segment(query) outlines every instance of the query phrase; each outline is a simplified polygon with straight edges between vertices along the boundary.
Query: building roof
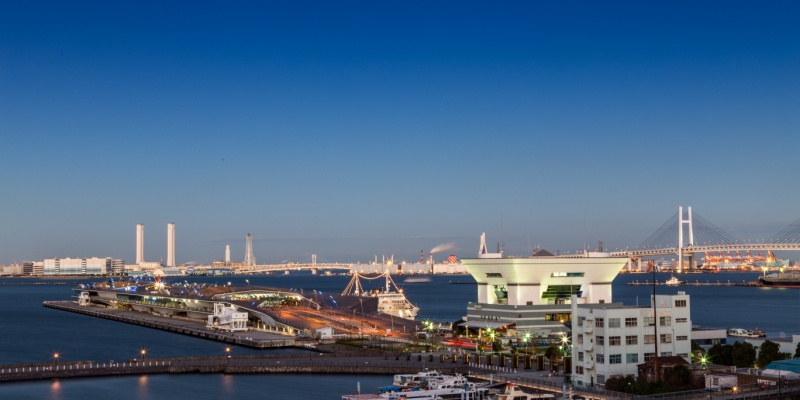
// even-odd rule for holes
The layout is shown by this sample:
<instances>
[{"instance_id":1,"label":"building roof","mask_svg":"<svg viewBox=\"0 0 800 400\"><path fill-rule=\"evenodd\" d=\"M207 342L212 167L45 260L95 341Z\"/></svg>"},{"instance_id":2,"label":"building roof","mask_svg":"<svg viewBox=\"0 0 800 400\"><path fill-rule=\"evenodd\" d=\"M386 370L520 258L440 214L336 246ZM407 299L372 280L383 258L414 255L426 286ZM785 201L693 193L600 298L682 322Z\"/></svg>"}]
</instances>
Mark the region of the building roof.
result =
<instances>
[{"instance_id":1,"label":"building roof","mask_svg":"<svg viewBox=\"0 0 800 400\"><path fill-rule=\"evenodd\" d=\"M792 359L790 360L784 360L774 361L767 365L763 370L771 370L788 371L800 374L800 359Z\"/></svg>"}]
</instances>

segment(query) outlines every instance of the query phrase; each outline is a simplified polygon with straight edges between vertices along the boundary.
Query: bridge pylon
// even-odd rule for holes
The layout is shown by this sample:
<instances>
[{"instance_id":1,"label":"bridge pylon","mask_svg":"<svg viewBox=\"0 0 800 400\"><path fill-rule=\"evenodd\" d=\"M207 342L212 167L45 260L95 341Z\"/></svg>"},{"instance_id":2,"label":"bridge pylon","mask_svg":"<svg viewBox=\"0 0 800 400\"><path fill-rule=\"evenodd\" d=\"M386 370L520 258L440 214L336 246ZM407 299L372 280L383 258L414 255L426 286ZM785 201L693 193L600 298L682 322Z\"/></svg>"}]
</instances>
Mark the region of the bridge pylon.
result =
<instances>
[{"instance_id":1,"label":"bridge pylon","mask_svg":"<svg viewBox=\"0 0 800 400\"><path fill-rule=\"evenodd\" d=\"M686 219L684 220L683 207L679 205L678 219L679 217L678 236L678 270L683 271L684 260L683 251L684 244L683 229L684 224L688 224L689 244L688 242L689 247L694 245L694 240L692 220L692 210L691 206L688 206L688 214ZM689 253L689 265L688 269L693 269L694 253Z\"/></svg>"}]
</instances>

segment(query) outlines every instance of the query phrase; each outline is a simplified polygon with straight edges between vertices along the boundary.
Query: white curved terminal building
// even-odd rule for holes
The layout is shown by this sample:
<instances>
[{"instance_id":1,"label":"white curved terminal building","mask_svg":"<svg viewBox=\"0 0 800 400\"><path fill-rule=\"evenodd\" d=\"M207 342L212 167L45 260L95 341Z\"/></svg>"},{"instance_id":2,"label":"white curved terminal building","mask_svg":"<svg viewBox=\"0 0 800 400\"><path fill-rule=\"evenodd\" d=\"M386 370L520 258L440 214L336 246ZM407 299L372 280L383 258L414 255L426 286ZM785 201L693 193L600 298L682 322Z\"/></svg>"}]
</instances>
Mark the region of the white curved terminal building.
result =
<instances>
[{"instance_id":1,"label":"white curved terminal building","mask_svg":"<svg viewBox=\"0 0 800 400\"><path fill-rule=\"evenodd\" d=\"M484 234L482 235L480 251L477 258L461 260L477 283L477 302L468 305L466 326L473 328L511 326L518 332L544 335L570 330L563 324L571 321L570 297L576 294L579 304L592 303L610 303L612 299L612 281L628 261L628 257L611 257L609 253L590 252L579 256L536 256L524 258L508 258L499 253L487 253Z\"/></svg>"}]
</instances>

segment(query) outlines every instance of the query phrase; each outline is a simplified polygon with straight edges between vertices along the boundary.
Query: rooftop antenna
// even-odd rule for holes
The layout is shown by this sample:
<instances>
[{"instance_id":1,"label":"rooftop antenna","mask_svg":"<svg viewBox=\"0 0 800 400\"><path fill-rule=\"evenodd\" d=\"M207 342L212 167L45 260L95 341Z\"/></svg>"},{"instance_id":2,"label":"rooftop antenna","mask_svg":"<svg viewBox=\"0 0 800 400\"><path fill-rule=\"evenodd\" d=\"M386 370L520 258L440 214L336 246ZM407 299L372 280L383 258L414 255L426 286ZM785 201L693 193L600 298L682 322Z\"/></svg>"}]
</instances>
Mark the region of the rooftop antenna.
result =
<instances>
[{"instance_id":1,"label":"rooftop antenna","mask_svg":"<svg viewBox=\"0 0 800 400\"><path fill-rule=\"evenodd\" d=\"M503 225L503 217L501 213L500 228L501 237L500 244L499 249L498 249L501 254L501 258L504 252Z\"/></svg>"},{"instance_id":2,"label":"rooftop antenna","mask_svg":"<svg viewBox=\"0 0 800 400\"><path fill-rule=\"evenodd\" d=\"M583 229L583 252L586 253L586 219L585 214L584 212Z\"/></svg>"}]
</instances>

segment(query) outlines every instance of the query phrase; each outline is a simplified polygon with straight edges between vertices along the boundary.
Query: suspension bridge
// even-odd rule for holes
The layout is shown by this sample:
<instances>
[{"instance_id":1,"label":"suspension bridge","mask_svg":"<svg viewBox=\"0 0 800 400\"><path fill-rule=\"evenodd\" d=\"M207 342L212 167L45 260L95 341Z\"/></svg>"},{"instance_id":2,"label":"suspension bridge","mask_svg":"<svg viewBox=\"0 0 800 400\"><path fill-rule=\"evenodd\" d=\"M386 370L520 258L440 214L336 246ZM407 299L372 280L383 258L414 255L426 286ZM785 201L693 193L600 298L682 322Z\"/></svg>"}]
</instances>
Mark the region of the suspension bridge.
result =
<instances>
[{"instance_id":1,"label":"suspension bridge","mask_svg":"<svg viewBox=\"0 0 800 400\"><path fill-rule=\"evenodd\" d=\"M795 221L769 239L754 242L745 242L734 237L698 214L693 212L690 206L686 210L680 206L678 212L674 214L660 227L634 249L628 249L611 253L612 256L626 256L631 258L632 263L636 262L640 271L642 258L663 255L678 255L678 261L677 270L690 270L695 268L695 254L705 254L708 259L714 253L718 253L722 259L726 257L723 253L727 253L728 258L737 257L744 260L753 260L752 252L761 251L769 252L765 259L772 257L772 251L800 251L800 219ZM740 252L745 252L747 256L741 257ZM736 252L736 256L731 255Z\"/></svg>"}]
</instances>

